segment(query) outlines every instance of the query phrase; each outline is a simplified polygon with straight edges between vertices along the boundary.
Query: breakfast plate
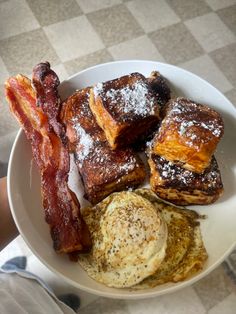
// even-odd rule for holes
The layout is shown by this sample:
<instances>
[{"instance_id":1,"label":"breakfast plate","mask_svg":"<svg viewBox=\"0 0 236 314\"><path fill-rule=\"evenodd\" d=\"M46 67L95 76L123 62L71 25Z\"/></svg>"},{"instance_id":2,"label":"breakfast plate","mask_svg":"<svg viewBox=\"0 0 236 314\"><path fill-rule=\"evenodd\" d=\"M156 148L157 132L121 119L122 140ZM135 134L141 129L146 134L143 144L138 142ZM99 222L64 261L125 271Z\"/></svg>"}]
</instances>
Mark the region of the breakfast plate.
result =
<instances>
[{"instance_id":1,"label":"breakfast plate","mask_svg":"<svg viewBox=\"0 0 236 314\"><path fill-rule=\"evenodd\" d=\"M102 296L113 298L131 299L146 298L173 292L189 285L204 277L225 259L235 246L236 242L236 138L236 110L226 97L210 84L194 74L174 66L158 62L133 60L135 61L121 61L108 63L95 66L78 73L61 83L59 90L61 98L65 99L77 89L83 88L99 82L110 80L134 72L139 72L147 76L154 70L158 70L168 81L174 94L192 99L197 102L206 104L215 109L222 115L225 125L225 134L217 148L216 157L220 168L225 191L223 195L215 204L204 206L192 206L198 213L207 215L207 219L201 221L201 229L204 243L209 257L202 271L184 281L176 283L168 283L144 290L118 289L107 287L91 279L78 263L70 262L68 257L56 254L52 247L52 241L50 237L48 226L45 221L41 202L40 185L40 177L36 166L32 160L31 146L26 139L24 132L20 129L13 146L9 162L8 183L8 191L11 210L19 231L28 245L37 257L50 269L72 285L88 292ZM88 202L83 198L83 188L76 168L71 158L71 167L69 181L70 186L77 195L82 207Z\"/></svg>"}]
</instances>

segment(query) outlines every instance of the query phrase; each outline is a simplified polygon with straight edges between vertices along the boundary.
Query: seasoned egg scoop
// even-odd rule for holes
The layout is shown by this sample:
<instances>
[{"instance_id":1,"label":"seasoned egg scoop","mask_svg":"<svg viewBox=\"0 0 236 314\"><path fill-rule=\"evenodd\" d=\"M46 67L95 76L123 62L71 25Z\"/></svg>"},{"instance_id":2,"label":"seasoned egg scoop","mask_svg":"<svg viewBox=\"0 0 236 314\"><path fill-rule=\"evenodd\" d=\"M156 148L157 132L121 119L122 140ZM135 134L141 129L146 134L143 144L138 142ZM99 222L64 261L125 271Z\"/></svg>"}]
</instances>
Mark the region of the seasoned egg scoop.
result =
<instances>
[{"instance_id":1,"label":"seasoned egg scoop","mask_svg":"<svg viewBox=\"0 0 236 314\"><path fill-rule=\"evenodd\" d=\"M166 254L165 258L156 272L152 275L145 279L139 284L133 287L135 289L140 289L151 288L167 282L176 282L181 281L194 274L202 268L208 256L203 242L200 229L199 218L204 218L195 211L177 207L167 202L164 202L160 199L149 189L139 189L134 192L142 196L150 201L157 211L161 211L163 217L168 226L168 234Z\"/></svg>"},{"instance_id":2,"label":"seasoned egg scoop","mask_svg":"<svg viewBox=\"0 0 236 314\"><path fill-rule=\"evenodd\" d=\"M146 198L133 192L127 191L112 194L93 208L86 208L82 214L89 228L92 238L93 245L91 253L80 256L79 261L82 267L87 271L88 275L97 281L103 283L108 286L120 288L125 287L130 287L140 282L145 278L155 273L160 266L165 256L167 244L167 226L160 213L152 203Z\"/></svg>"}]
</instances>

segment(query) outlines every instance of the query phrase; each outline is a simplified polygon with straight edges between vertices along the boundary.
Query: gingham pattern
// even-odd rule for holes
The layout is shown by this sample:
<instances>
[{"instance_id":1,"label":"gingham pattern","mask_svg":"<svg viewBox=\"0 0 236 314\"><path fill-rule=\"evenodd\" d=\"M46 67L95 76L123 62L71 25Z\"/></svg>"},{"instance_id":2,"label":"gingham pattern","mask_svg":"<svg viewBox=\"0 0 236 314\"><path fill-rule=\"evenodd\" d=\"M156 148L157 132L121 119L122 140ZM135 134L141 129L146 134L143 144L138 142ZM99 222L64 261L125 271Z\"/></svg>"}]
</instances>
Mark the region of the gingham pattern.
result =
<instances>
[{"instance_id":1,"label":"gingham pattern","mask_svg":"<svg viewBox=\"0 0 236 314\"><path fill-rule=\"evenodd\" d=\"M8 138L13 138L9 134L18 129L18 125L9 113L3 94L3 85L6 78L17 73L30 74L33 66L40 61L49 60L61 80L87 67L112 60L131 59L146 59L171 63L191 71L206 79L224 93L236 105L236 0L139 0L135 1L107 0L0 0L0 99L2 103L0 109L0 145L3 141L5 146ZM229 276L234 277L236 264L235 252L225 267L220 266L208 276L193 286L170 296L164 296L160 298L147 301L128 302L118 301L110 301L100 298L79 313L154 313L154 307L157 313L235 313L236 303L235 287ZM0 151L0 160L6 163L6 156L1 158Z\"/></svg>"}]
</instances>

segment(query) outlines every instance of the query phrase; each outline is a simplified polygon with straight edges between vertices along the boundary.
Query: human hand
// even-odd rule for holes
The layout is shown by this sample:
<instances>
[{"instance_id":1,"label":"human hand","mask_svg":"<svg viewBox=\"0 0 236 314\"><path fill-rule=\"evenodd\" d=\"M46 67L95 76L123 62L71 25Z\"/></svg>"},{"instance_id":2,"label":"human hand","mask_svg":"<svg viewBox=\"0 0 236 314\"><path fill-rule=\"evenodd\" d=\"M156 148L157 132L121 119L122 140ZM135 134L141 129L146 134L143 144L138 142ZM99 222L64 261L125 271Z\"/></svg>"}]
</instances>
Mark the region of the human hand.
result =
<instances>
[{"instance_id":1,"label":"human hand","mask_svg":"<svg viewBox=\"0 0 236 314\"><path fill-rule=\"evenodd\" d=\"M17 236L19 232L18 231L12 217L9 205L7 191L7 179L7 177L0 178L0 250L1 250L11 241Z\"/></svg>"}]
</instances>

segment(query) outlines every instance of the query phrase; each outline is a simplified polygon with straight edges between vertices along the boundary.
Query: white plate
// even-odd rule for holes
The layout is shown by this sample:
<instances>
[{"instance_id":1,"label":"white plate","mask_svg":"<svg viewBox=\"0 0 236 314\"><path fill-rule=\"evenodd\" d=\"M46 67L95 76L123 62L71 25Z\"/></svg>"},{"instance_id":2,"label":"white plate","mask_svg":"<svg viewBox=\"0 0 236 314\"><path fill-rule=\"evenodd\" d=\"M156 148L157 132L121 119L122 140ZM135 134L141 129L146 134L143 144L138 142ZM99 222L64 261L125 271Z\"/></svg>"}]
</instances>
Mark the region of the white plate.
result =
<instances>
[{"instance_id":1,"label":"white plate","mask_svg":"<svg viewBox=\"0 0 236 314\"><path fill-rule=\"evenodd\" d=\"M195 206L194 209L209 216L207 220L200 222L205 245L209 254L209 258L203 270L192 278L179 283L168 283L151 289L139 291L132 291L128 289L117 289L109 288L92 280L77 263L70 262L67 256L58 256L53 249L48 227L44 220L44 216L41 204L40 183L38 171L32 161L31 147L22 131L19 132L12 150L9 164L8 183L8 188L11 210L19 230L24 239L35 254L49 269L61 276L69 283L88 292L107 297L129 299L144 298L172 292L191 284L204 277L226 258L236 243L236 139L236 111L232 104L216 89L206 81L191 73L174 66L150 61L121 61L100 65L90 68L75 75L62 83L60 87L60 93L63 99L70 95L74 90L88 86L100 81L105 81L133 72L139 72L147 76L154 70L159 70L168 80L172 87L179 95L183 95L201 103L205 103L219 111L223 116L225 124L225 134L220 144L216 155L221 171L225 190L224 194L215 204L207 206ZM80 200L82 195L82 189L77 187ZM69 181L74 183L73 178Z\"/></svg>"}]
</instances>

